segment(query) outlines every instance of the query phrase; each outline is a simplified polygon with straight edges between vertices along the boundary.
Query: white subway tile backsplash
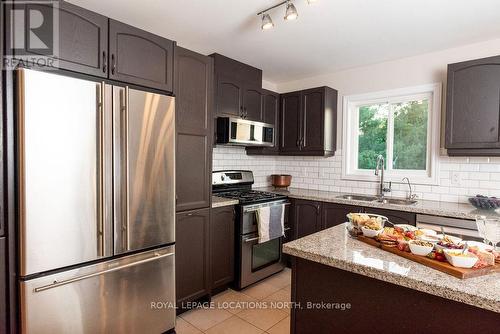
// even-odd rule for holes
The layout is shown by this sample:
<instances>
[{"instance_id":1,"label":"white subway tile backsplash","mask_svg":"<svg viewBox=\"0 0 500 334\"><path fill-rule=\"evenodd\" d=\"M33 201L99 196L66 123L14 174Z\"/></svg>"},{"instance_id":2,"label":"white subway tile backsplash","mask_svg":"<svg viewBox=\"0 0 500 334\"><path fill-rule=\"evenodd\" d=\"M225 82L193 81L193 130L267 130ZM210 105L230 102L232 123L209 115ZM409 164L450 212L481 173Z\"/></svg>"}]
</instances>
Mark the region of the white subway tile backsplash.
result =
<instances>
[{"instance_id":1,"label":"white subway tile backsplash","mask_svg":"<svg viewBox=\"0 0 500 334\"><path fill-rule=\"evenodd\" d=\"M261 187L270 185L269 175L276 173L285 173L293 175L292 186L298 188L311 189L338 192L376 194L377 190L377 182L344 180L341 178L342 172L342 150L337 150L336 155L330 158L312 157L272 156L247 156L244 148L238 147L215 147L213 155L213 169L244 169L253 170L255 177L255 187ZM420 199L459 202L467 202L468 196L474 196L478 194L500 197L500 158L493 158L473 157L469 158L440 156L439 185L415 185L413 189ZM409 191L407 185L402 183L393 183L392 196L405 197ZM458 174L458 184L452 184L452 175Z\"/></svg>"}]
</instances>

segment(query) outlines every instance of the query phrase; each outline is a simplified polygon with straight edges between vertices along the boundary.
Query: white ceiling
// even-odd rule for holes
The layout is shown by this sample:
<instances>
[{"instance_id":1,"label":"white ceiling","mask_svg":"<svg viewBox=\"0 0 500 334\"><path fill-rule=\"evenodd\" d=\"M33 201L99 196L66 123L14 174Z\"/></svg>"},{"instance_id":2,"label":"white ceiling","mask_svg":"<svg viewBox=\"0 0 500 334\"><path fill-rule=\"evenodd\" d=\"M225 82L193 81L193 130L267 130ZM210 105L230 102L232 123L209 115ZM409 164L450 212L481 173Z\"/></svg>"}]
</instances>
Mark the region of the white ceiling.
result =
<instances>
[{"instance_id":1,"label":"white ceiling","mask_svg":"<svg viewBox=\"0 0 500 334\"><path fill-rule=\"evenodd\" d=\"M297 21L287 22L283 21L284 7L278 8L270 12L276 27L268 31L260 31L260 19L255 13L281 1L274 0L70 0L70 2L174 40L180 45L205 54L217 52L263 69L265 79L272 82L279 83L335 71L429 52L500 37L500 0L318 0L314 5L307 5L306 0L294 0L299 16Z\"/></svg>"}]
</instances>

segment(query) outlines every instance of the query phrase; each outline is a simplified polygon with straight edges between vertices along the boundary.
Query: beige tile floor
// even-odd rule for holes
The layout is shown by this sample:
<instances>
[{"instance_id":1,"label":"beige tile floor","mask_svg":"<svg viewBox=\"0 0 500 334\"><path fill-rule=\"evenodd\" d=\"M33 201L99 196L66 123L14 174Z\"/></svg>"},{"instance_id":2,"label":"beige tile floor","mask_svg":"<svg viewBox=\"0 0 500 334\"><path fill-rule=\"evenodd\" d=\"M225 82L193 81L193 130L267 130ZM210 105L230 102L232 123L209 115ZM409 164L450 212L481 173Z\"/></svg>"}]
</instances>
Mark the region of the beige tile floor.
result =
<instances>
[{"instance_id":1,"label":"beige tile floor","mask_svg":"<svg viewBox=\"0 0 500 334\"><path fill-rule=\"evenodd\" d=\"M290 334L290 311L287 304L291 299L291 271L287 269L241 291L227 290L213 297L212 302L213 308L203 308L191 310L177 317L176 334L198 334L202 333L213 334L256 334L260 333L275 334Z\"/></svg>"}]
</instances>

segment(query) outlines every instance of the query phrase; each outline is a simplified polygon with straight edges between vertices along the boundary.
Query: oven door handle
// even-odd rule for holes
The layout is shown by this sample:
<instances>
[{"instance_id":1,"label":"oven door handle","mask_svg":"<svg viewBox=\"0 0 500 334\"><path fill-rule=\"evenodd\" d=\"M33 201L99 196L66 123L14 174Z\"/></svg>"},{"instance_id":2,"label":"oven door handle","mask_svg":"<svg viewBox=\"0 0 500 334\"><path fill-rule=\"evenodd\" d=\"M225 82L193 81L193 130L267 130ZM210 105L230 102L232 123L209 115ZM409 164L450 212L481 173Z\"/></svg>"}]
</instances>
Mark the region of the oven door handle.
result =
<instances>
[{"instance_id":1,"label":"oven door handle","mask_svg":"<svg viewBox=\"0 0 500 334\"><path fill-rule=\"evenodd\" d=\"M259 239L259 237L256 237L252 238L244 239L245 244L246 243L250 243L256 241L260 240Z\"/></svg>"},{"instance_id":2,"label":"oven door handle","mask_svg":"<svg viewBox=\"0 0 500 334\"><path fill-rule=\"evenodd\" d=\"M246 243L249 243L254 242L259 240L259 237L255 237L251 238L249 238L242 240ZM277 238L276 238L269 240L269 241L281 238L284 236ZM290 228L285 228L284 231L286 231L290 230Z\"/></svg>"},{"instance_id":3,"label":"oven door handle","mask_svg":"<svg viewBox=\"0 0 500 334\"><path fill-rule=\"evenodd\" d=\"M244 209L244 213L254 212L258 210L259 208L264 207L271 207L280 205L287 206L292 204L289 202L279 202L279 203L271 205L265 204L259 205L255 207L256 206L252 206L252 207L248 209Z\"/></svg>"}]
</instances>

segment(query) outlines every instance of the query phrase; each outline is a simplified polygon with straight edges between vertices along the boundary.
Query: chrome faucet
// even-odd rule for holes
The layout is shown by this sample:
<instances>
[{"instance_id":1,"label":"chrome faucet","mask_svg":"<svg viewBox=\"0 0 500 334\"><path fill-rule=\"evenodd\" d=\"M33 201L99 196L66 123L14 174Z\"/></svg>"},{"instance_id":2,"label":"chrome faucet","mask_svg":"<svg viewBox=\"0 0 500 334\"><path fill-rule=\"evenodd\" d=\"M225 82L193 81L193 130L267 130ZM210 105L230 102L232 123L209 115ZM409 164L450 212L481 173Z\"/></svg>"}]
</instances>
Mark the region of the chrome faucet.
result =
<instances>
[{"instance_id":1,"label":"chrome faucet","mask_svg":"<svg viewBox=\"0 0 500 334\"><path fill-rule=\"evenodd\" d=\"M405 177L401 180L404 182L406 181L408 185L409 189L409 193L406 198L408 200L413 200L417 198L418 197L417 194L413 194L413 193L410 181L408 177Z\"/></svg>"},{"instance_id":2,"label":"chrome faucet","mask_svg":"<svg viewBox=\"0 0 500 334\"><path fill-rule=\"evenodd\" d=\"M391 192L392 183L389 183L389 187L387 189L384 185L384 170L385 160L383 156L379 155L377 158L377 162L375 172L376 177L380 174L379 193L379 200L383 200L385 195L384 194L388 192Z\"/></svg>"}]
</instances>

